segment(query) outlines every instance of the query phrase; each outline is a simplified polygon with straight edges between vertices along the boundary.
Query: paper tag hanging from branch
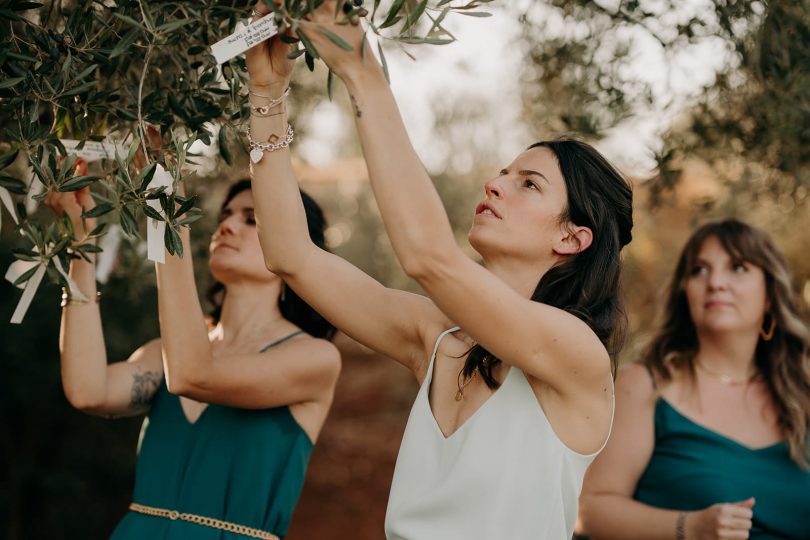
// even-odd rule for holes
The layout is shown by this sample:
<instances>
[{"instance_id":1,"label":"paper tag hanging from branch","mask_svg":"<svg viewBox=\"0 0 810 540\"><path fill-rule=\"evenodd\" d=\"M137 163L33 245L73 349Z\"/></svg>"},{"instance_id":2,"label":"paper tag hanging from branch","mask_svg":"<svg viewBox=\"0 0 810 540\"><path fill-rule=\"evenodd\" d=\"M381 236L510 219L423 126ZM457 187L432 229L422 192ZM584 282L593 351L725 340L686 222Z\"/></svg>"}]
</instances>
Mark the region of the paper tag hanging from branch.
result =
<instances>
[{"instance_id":1,"label":"paper tag hanging from branch","mask_svg":"<svg viewBox=\"0 0 810 540\"><path fill-rule=\"evenodd\" d=\"M240 27L232 34L221 40L211 46L211 52L218 64L222 64L233 58L242 54L255 45L275 36L278 32L272 13L271 13L247 25Z\"/></svg>"},{"instance_id":2,"label":"paper tag hanging from branch","mask_svg":"<svg viewBox=\"0 0 810 540\"><path fill-rule=\"evenodd\" d=\"M102 251L96 254L96 278L99 283L106 284L114 268L122 238L122 228L118 225L111 225L104 236L99 237L98 244Z\"/></svg>"},{"instance_id":3,"label":"paper tag hanging from branch","mask_svg":"<svg viewBox=\"0 0 810 540\"><path fill-rule=\"evenodd\" d=\"M127 149L123 144L110 142L85 141L80 150L78 148L82 142L78 140L66 139L59 139L68 152L73 153L89 162L96 161L102 159L114 159L116 155L127 155Z\"/></svg>"},{"instance_id":4,"label":"paper tag hanging from branch","mask_svg":"<svg viewBox=\"0 0 810 540\"><path fill-rule=\"evenodd\" d=\"M152 261L157 262L161 264L165 262L165 250L164 237L166 222L149 217L147 217L147 258ZM173 182L172 176L158 163L154 175L149 185L149 189L154 189L162 187L166 188L165 193L171 194L172 190ZM151 199L146 202L151 208L162 215L164 214L159 199Z\"/></svg>"}]
</instances>

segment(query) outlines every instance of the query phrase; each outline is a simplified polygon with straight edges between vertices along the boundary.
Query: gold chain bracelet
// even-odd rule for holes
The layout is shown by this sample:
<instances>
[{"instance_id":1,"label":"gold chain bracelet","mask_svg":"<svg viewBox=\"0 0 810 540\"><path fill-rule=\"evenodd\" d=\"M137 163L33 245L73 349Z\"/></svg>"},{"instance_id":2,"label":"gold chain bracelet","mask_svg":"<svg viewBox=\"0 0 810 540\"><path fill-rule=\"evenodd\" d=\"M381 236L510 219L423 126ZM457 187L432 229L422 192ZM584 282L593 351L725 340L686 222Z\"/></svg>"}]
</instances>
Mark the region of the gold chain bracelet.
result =
<instances>
[{"instance_id":1,"label":"gold chain bracelet","mask_svg":"<svg viewBox=\"0 0 810 540\"><path fill-rule=\"evenodd\" d=\"M256 538L266 540L280 540L278 536L269 532L213 518L203 516L148 506L132 502L129 506L130 510L147 515L164 518L172 520L179 520L193 523L246 536L252 538Z\"/></svg>"}]
</instances>

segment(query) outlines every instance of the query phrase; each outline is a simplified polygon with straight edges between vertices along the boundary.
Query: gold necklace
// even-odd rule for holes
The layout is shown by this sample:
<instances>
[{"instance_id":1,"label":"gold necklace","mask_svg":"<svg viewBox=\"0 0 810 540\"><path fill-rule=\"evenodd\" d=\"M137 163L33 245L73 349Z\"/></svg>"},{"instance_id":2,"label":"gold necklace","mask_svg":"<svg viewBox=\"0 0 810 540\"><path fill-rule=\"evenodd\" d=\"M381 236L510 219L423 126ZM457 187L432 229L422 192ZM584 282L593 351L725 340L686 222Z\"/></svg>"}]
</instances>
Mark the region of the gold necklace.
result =
<instances>
[{"instance_id":1,"label":"gold necklace","mask_svg":"<svg viewBox=\"0 0 810 540\"><path fill-rule=\"evenodd\" d=\"M475 377L478 371L477 368L472 374L472 375L465 379L464 383L459 383L458 381L463 373L463 369L459 374L457 381L457 385L458 389L455 395L455 401L460 402L463 398L463 391L470 383Z\"/></svg>"},{"instance_id":2,"label":"gold necklace","mask_svg":"<svg viewBox=\"0 0 810 540\"><path fill-rule=\"evenodd\" d=\"M697 367L709 375L718 380L723 384L729 386L736 386L748 384L756 377L757 373L756 368L750 376L744 380L737 380L728 375L714 371L709 368L699 361L695 361Z\"/></svg>"}]
</instances>

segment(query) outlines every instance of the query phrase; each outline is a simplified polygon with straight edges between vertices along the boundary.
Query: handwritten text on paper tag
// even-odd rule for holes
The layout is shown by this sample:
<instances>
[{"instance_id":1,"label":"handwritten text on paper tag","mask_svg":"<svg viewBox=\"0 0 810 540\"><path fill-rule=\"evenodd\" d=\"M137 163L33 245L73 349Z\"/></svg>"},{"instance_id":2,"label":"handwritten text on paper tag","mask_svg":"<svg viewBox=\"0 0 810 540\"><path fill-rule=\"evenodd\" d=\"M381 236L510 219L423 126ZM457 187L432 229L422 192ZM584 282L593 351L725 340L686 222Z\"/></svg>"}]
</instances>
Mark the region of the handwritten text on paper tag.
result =
<instances>
[{"instance_id":1,"label":"handwritten text on paper tag","mask_svg":"<svg viewBox=\"0 0 810 540\"><path fill-rule=\"evenodd\" d=\"M219 65L243 53L255 45L264 41L276 35L278 31L273 19L273 14L269 14L256 21L248 25L237 29L234 33L211 46L211 51Z\"/></svg>"},{"instance_id":2,"label":"handwritten text on paper tag","mask_svg":"<svg viewBox=\"0 0 810 540\"><path fill-rule=\"evenodd\" d=\"M85 141L81 150L76 150L81 141L66 139L62 139L61 141L65 148L69 152L75 153L89 162L104 159L114 159L117 151L119 156L127 156L127 151L123 145L117 143L90 141Z\"/></svg>"}]
</instances>

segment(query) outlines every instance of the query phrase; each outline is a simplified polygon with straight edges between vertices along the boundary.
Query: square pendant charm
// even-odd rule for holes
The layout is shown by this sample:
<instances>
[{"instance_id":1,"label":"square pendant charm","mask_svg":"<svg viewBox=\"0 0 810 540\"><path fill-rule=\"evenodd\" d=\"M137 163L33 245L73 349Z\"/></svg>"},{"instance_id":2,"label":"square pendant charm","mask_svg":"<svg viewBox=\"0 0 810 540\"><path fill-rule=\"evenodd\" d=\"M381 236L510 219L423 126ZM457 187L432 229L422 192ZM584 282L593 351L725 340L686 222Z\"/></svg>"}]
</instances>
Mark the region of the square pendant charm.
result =
<instances>
[{"instance_id":1,"label":"square pendant charm","mask_svg":"<svg viewBox=\"0 0 810 540\"><path fill-rule=\"evenodd\" d=\"M250 159L253 164L257 163L262 159L263 155L263 153L261 149L257 148L253 148L250 152Z\"/></svg>"}]
</instances>

